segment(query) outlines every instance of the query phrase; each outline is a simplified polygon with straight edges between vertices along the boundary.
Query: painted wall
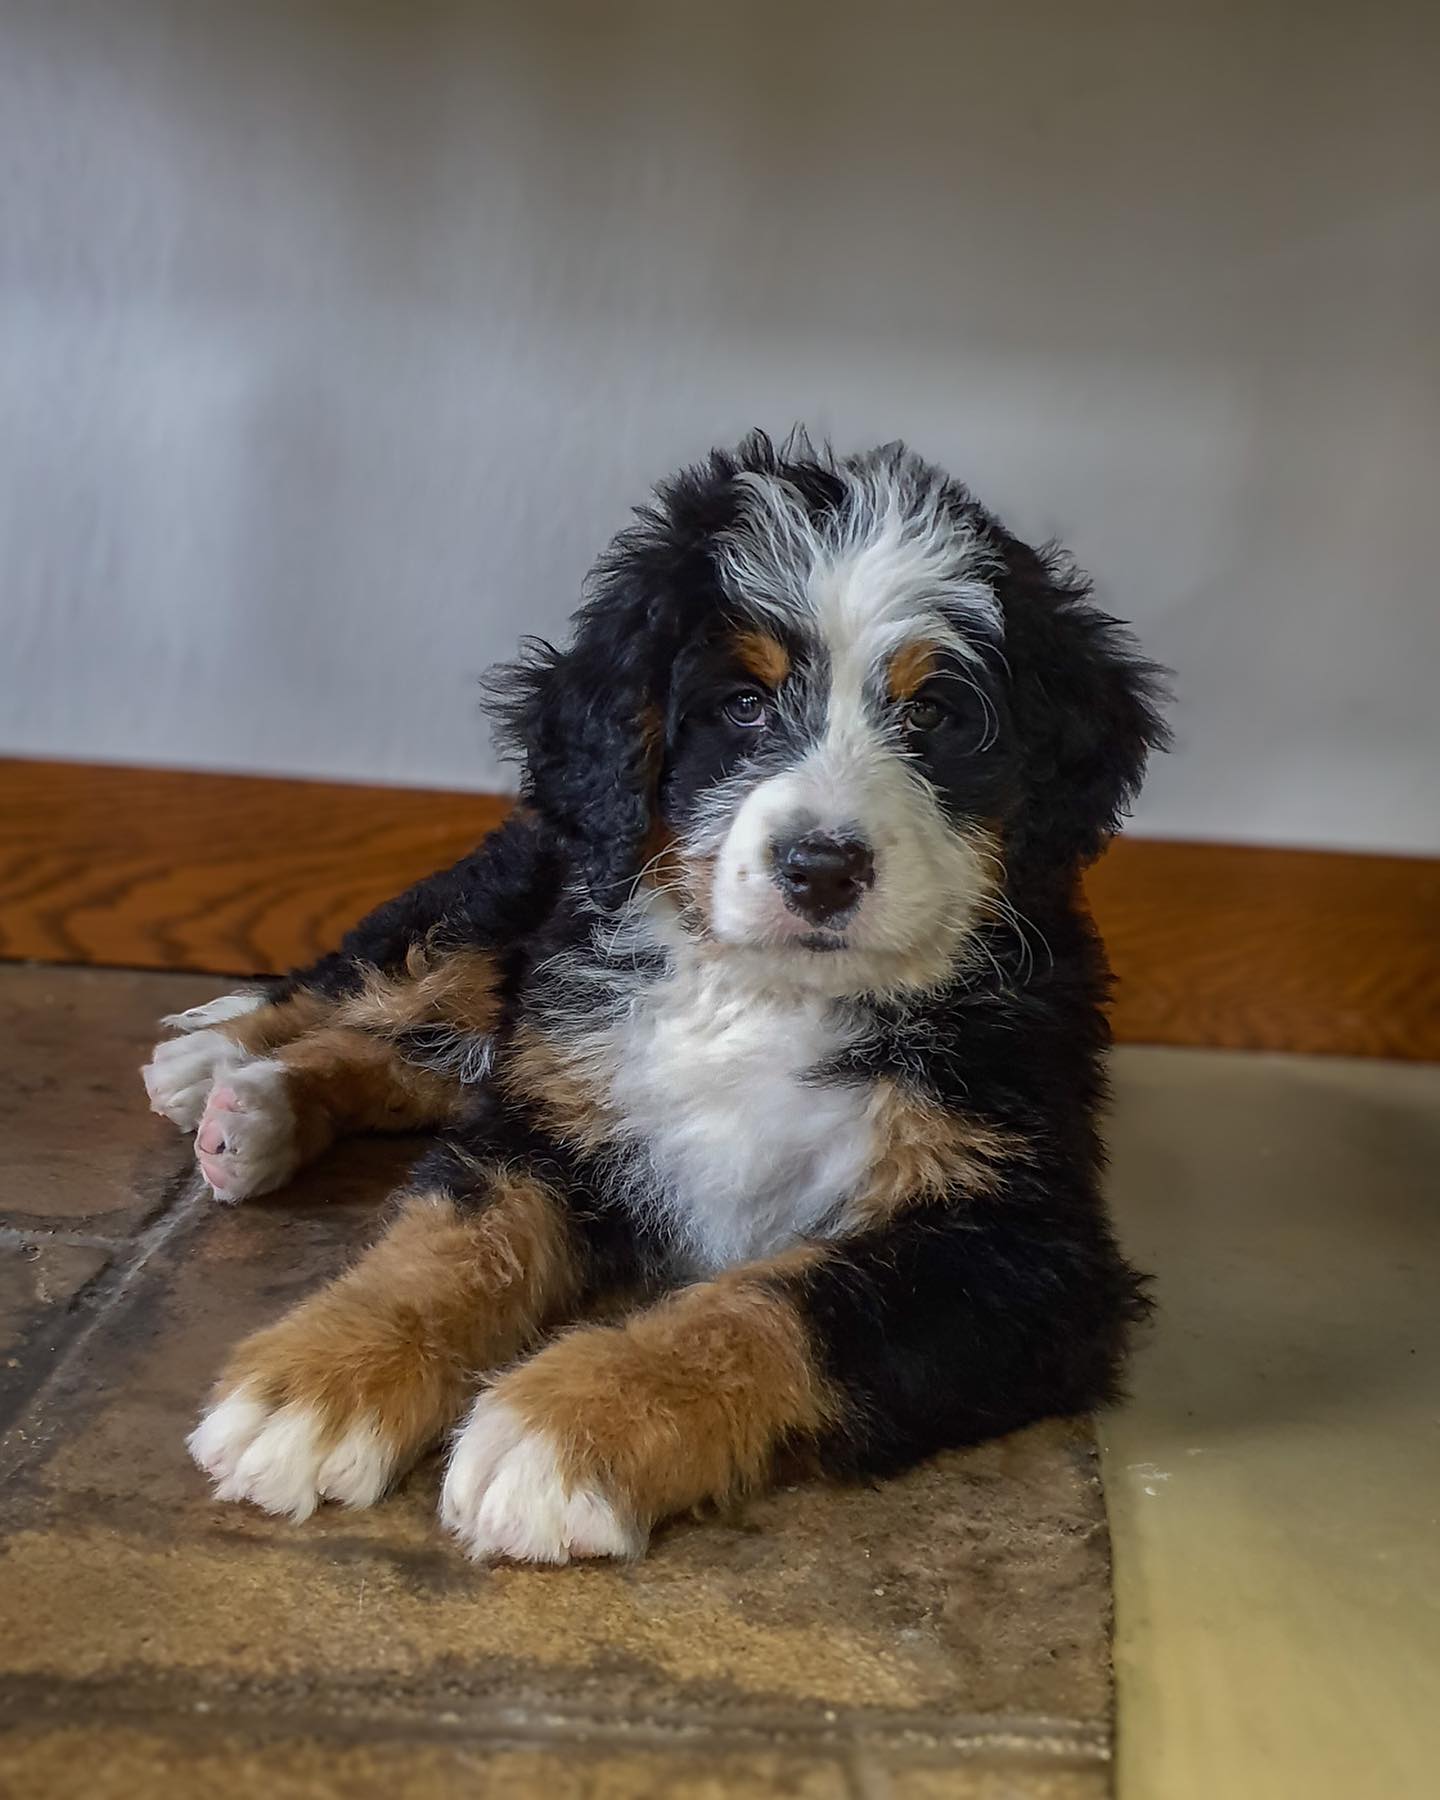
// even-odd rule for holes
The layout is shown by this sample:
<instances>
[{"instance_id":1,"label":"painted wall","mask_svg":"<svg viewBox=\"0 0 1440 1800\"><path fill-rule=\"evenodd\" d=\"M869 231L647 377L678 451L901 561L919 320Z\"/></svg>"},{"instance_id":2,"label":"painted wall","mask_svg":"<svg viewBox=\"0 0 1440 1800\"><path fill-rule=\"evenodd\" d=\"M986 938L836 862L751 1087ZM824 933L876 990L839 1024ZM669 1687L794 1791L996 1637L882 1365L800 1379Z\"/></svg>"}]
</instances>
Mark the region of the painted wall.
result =
<instances>
[{"instance_id":1,"label":"painted wall","mask_svg":"<svg viewBox=\"0 0 1440 1800\"><path fill-rule=\"evenodd\" d=\"M486 787L499 779L473 701L473 678L523 631L560 632L588 560L656 474L751 425L806 420L847 447L901 434L963 475L1023 533L1061 533L1180 681L1180 751L1156 772L1137 821L1150 834L1440 850L1440 621L1434 544L1440 499L1440 110L1432 104L1440 36L1430 4L863 4L790 0L324 4L317 0L0 0L0 743L17 752Z\"/></svg>"}]
</instances>

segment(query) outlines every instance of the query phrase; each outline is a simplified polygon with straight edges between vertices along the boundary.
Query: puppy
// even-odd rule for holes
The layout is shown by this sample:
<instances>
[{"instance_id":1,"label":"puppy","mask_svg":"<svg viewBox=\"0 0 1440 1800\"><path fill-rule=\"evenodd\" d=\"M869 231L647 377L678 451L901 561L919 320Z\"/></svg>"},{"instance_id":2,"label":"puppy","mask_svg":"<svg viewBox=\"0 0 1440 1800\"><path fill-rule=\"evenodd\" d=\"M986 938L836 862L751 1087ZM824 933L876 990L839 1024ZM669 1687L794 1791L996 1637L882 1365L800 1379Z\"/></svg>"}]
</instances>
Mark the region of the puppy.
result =
<instances>
[{"instance_id":1,"label":"puppy","mask_svg":"<svg viewBox=\"0 0 1440 1800\"><path fill-rule=\"evenodd\" d=\"M189 1445L220 1496L302 1520L323 1500L372 1505L425 1449L452 1432L440 1514L470 1555L550 1562L641 1553L657 1521L764 1484L783 1456L844 1475L895 1471L928 1454L1108 1401L1145 1297L1112 1238L1100 1192L1106 961L1080 896L1079 873L1107 841L1163 735L1159 678L1059 555L1019 543L958 484L899 445L844 459L757 434L667 482L599 561L568 650L538 644L495 679L501 731L523 768L520 806L473 854L380 908L332 953L267 993L238 993L178 1017L144 1073L153 1106L195 1137L200 1171L221 1201L268 1192L345 1131L435 1130L382 1238L345 1274L237 1348ZM604 1299L620 1322L583 1323Z\"/></svg>"}]
</instances>

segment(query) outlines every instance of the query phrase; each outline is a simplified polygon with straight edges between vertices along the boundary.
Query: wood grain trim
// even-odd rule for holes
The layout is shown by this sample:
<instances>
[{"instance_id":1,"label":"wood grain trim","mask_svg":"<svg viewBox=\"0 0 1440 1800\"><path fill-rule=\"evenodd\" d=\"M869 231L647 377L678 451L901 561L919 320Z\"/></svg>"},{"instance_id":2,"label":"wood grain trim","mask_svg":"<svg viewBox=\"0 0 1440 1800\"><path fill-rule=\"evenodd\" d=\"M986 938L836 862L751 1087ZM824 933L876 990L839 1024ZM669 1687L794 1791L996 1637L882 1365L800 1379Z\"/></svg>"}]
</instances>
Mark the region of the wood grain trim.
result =
<instances>
[{"instance_id":1,"label":"wood grain trim","mask_svg":"<svg viewBox=\"0 0 1440 1800\"><path fill-rule=\"evenodd\" d=\"M334 945L345 930L374 905L425 873L457 860L504 817L509 803L498 797L296 780L38 761L0 761L0 957L238 973L279 973Z\"/></svg>"},{"instance_id":2,"label":"wood grain trim","mask_svg":"<svg viewBox=\"0 0 1440 1800\"><path fill-rule=\"evenodd\" d=\"M1121 1041L1440 1061L1440 859L1121 838L1111 847L1087 878L1087 892L1118 975L1113 1024Z\"/></svg>"},{"instance_id":3,"label":"wood grain trim","mask_svg":"<svg viewBox=\"0 0 1440 1800\"><path fill-rule=\"evenodd\" d=\"M0 955L11 958L241 974L279 972L332 946L361 913L418 877L459 857L504 816L509 802L494 796L81 764L0 760ZM1114 1018L1121 1041L1440 1060L1440 860L1122 839L1092 872L1086 888L1119 976Z\"/></svg>"}]
</instances>

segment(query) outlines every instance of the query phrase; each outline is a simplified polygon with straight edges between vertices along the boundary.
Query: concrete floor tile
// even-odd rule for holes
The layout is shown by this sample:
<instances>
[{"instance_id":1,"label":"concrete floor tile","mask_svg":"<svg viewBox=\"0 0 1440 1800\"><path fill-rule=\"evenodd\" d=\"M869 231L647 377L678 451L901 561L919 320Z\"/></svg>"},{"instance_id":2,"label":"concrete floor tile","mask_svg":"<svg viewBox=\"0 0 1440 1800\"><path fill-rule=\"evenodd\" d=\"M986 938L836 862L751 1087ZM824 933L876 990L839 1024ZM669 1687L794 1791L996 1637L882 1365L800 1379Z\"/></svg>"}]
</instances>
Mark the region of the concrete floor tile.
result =
<instances>
[{"instance_id":1,"label":"concrete floor tile","mask_svg":"<svg viewBox=\"0 0 1440 1800\"><path fill-rule=\"evenodd\" d=\"M94 1246L44 1242L0 1246L0 1356L11 1359L36 1329L66 1315L78 1293L109 1263L107 1251ZM36 1346L36 1355L54 1355L54 1338L47 1334Z\"/></svg>"},{"instance_id":2,"label":"concrete floor tile","mask_svg":"<svg viewBox=\"0 0 1440 1800\"><path fill-rule=\"evenodd\" d=\"M0 969L0 1032L5 1078L0 1085L0 1164L4 1170L0 1226L39 1231L85 1231L111 1238L130 1234L157 1212L175 1175L189 1164L189 1154L175 1129L149 1113L138 1071L159 1035L159 1015L193 1005L223 989L224 982L211 977L7 965Z\"/></svg>"},{"instance_id":3,"label":"concrete floor tile","mask_svg":"<svg viewBox=\"0 0 1440 1800\"><path fill-rule=\"evenodd\" d=\"M54 1364L76 1320L76 1299L110 1264L109 1252L94 1246L52 1242L0 1244L0 1421L4 1421Z\"/></svg>"},{"instance_id":4,"label":"concrete floor tile","mask_svg":"<svg viewBox=\"0 0 1440 1800\"><path fill-rule=\"evenodd\" d=\"M472 1800L710 1800L846 1800L851 1793L842 1764L832 1757L708 1748L615 1748L557 1743L494 1746L418 1740L326 1741L295 1735L259 1742L233 1732L211 1731L191 1720L171 1733L133 1728L26 1730L0 1741L0 1791L10 1800L187 1800L210 1794L229 1800ZM1070 1789L1034 1789L1034 1800L1071 1800ZM1075 1790L1075 1800L1089 1800L1089 1790Z\"/></svg>"},{"instance_id":5,"label":"concrete floor tile","mask_svg":"<svg viewBox=\"0 0 1440 1800\"><path fill-rule=\"evenodd\" d=\"M985 1764L953 1763L943 1767L910 1765L868 1772L866 1800L936 1800L1106 1800L1111 1791L1111 1772L1105 1763L1083 1768L1043 1767L1030 1762L1014 1764Z\"/></svg>"}]
</instances>

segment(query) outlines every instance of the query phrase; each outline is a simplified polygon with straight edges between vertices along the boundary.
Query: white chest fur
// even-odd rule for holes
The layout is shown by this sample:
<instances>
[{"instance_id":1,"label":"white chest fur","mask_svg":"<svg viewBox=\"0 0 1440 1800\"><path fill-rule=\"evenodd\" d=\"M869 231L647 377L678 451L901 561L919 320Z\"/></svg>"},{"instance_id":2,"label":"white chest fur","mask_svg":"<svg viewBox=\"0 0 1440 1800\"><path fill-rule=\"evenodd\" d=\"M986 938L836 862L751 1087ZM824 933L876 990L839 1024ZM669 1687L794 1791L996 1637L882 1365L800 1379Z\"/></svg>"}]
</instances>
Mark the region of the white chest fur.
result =
<instances>
[{"instance_id":1,"label":"white chest fur","mask_svg":"<svg viewBox=\"0 0 1440 1800\"><path fill-rule=\"evenodd\" d=\"M645 1203L660 1211L700 1268L714 1269L773 1253L823 1225L860 1183L871 1160L873 1129L866 1086L818 1084L806 1076L848 1041L847 1028L823 997L752 991L738 985L714 964L692 964L643 989L627 1012L587 1046L587 1060L606 1085L612 1117L649 1166Z\"/></svg>"}]
</instances>

